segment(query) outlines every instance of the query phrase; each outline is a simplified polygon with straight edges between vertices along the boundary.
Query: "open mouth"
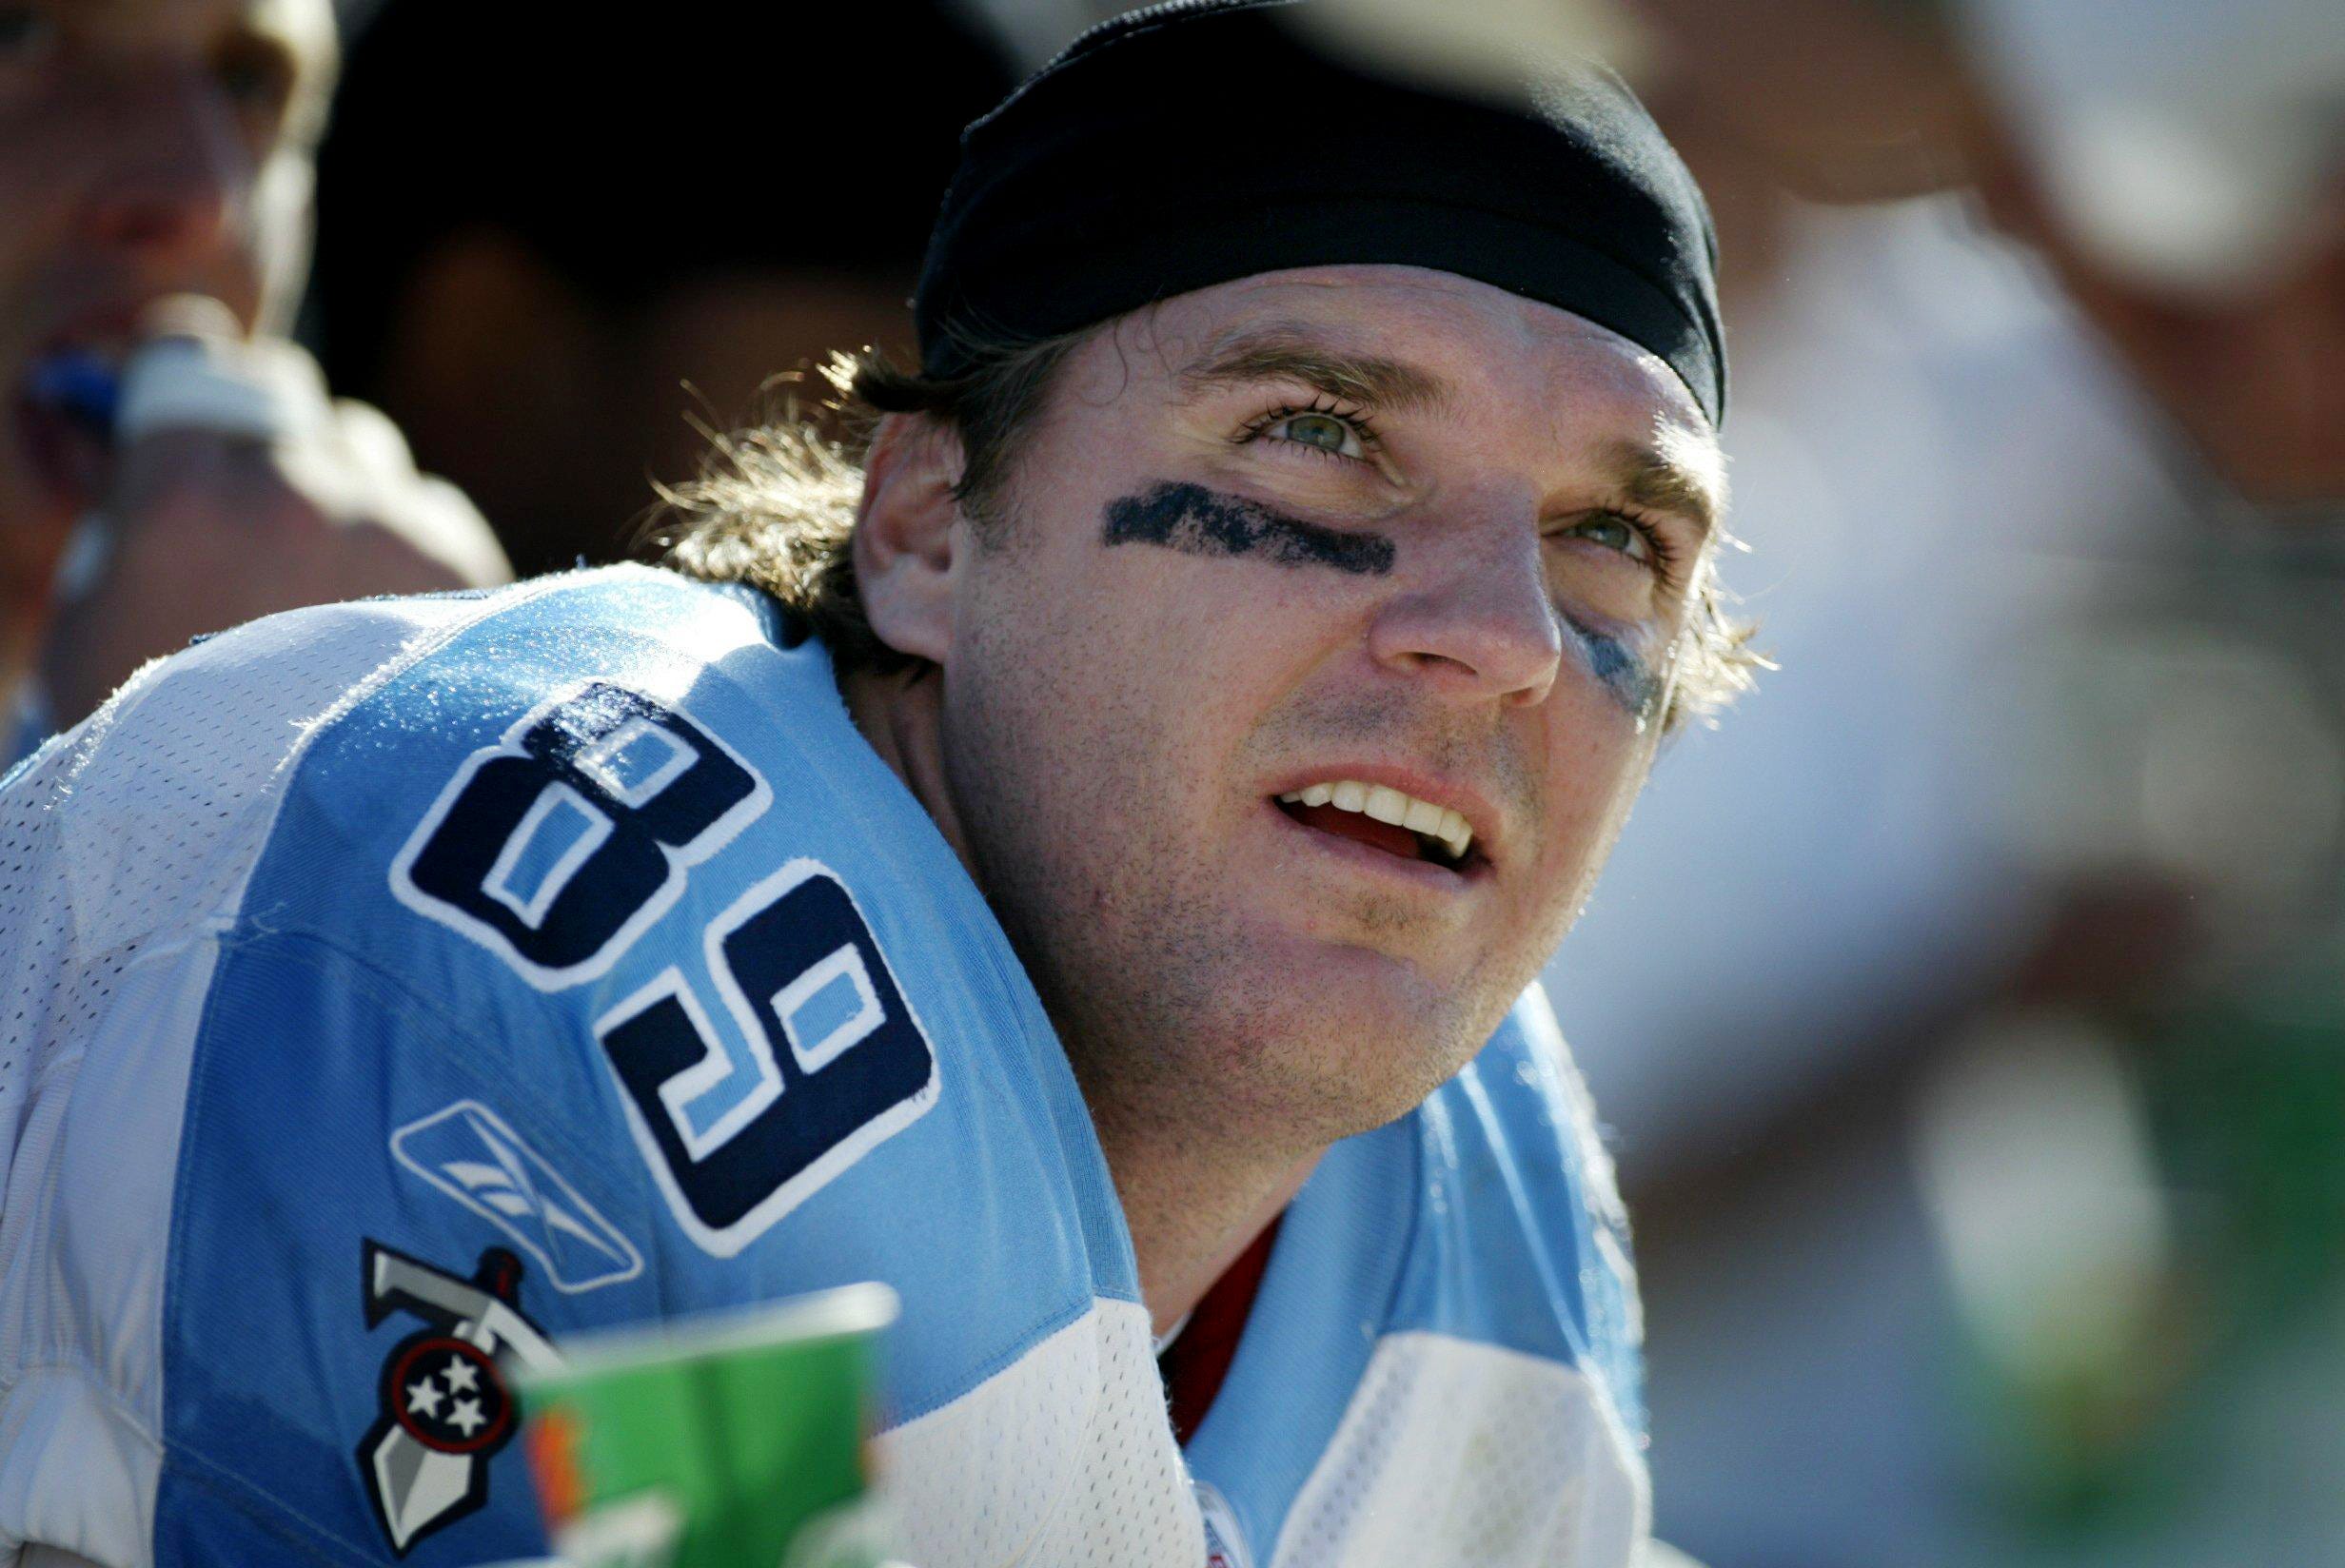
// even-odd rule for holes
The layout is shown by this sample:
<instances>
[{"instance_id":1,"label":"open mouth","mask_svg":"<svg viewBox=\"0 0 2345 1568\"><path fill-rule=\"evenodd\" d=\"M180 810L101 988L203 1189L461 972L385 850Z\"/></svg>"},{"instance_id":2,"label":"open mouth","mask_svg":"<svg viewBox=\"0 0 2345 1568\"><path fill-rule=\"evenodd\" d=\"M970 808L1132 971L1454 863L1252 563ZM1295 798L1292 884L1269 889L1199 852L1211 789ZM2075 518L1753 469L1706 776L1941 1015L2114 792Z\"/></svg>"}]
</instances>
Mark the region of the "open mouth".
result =
<instances>
[{"instance_id":1,"label":"open mouth","mask_svg":"<svg viewBox=\"0 0 2345 1568\"><path fill-rule=\"evenodd\" d=\"M1474 833L1459 813L1421 800L1389 787L1347 779L1323 781L1279 795L1275 804L1291 819L1308 828L1353 841L1403 859L1416 861L1448 872L1463 873L1484 863L1485 858L1474 843Z\"/></svg>"}]
</instances>

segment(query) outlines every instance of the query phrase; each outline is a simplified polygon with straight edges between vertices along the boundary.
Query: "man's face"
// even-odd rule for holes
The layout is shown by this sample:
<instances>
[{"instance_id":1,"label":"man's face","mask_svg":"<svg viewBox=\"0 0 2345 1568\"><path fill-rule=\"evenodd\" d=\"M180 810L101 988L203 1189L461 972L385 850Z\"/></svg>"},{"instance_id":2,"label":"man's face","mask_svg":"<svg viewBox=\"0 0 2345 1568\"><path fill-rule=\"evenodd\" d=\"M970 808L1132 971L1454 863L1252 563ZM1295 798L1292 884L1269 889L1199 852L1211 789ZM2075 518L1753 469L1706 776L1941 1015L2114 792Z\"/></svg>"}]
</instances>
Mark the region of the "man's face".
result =
<instances>
[{"instance_id":1,"label":"man's face","mask_svg":"<svg viewBox=\"0 0 2345 1568\"><path fill-rule=\"evenodd\" d=\"M26 590L25 574L45 567L65 527L93 500L104 475L103 451L72 422L45 410L30 393L36 369L60 350L80 349L117 364L142 307L162 295L191 290L220 299L248 329L287 304L301 265L306 190L306 131L331 69L332 39L325 0L0 0L0 393L9 402L0 439L0 589Z\"/></svg>"},{"instance_id":2,"label":"man's face","mask_svg":"<svg viewBox=\"0 0 2345 1568\"><path fill-rule=\"evenodd\" d=\"M1563 935L1647 773L1707 547L1719 462L1705 419L1660 360L1586 320L1448 274L1393 265L1267 273L1176 299L1087 341L1064 367L994 520L956 550L952 642L944 665L944 759L955 812L978 875L1065 1033L1096 1111L1294 1129L1300 1145L1325 1141L1399 1115L1471 1055ZM1448 814L1380 823L1400 796ZM1397 792L1352 813L1355 784ZM1473 836L1462 859L1451 847L1460 817Z\"/></svg>"}]
</instances>

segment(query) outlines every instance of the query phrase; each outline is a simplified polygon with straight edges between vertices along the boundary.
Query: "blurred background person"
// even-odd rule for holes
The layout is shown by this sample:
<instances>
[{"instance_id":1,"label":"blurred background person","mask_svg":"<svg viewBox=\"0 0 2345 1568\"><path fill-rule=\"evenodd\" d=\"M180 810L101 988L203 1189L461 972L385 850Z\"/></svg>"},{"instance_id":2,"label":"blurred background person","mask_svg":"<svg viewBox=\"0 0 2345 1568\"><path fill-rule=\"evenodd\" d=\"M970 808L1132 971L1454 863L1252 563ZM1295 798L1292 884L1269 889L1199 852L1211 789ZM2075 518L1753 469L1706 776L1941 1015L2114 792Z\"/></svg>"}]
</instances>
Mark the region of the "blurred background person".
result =
<instances>
[{"instance_id":1,"label":"blurred background person","mask_svg":"<svg viewBox=\"0 0 2345 1568\"><path fill-rule=\"evenodd\" d=\"M335 69L334 20L323 0L0 0L0 372L10 406L0 446L0 683L24 715L0 749L10 757L49 728L73 722L144 658L182 646L189 636L315 598L461 586L502 578L504 562L477 515L451 491L417 478L395 431L370 411L329 404L311 365L280 336L299 291L306 252L310 153Z\"/></svg>"},{"instance_id":2,"label":"blurred background person","mask_svg":"<svg viewBox=\"0 0 2345 1568\"><path fill-rule=\"evenodd\" d=\"M742 424L759 412L767 384L839 349L910 344L909 295L963 125L1004 96L1016 78L985 18L941 0L870 0L815 7L700 0L646 9L621 26L549 27L541 12L443 0L387 0L357 35L322 164L316 330L333 381L382 405L407 432L423 461L476 497L524 573L623 555L660 480L690 475L707 445L703 430Z\"/></svg>"}]
</instances>

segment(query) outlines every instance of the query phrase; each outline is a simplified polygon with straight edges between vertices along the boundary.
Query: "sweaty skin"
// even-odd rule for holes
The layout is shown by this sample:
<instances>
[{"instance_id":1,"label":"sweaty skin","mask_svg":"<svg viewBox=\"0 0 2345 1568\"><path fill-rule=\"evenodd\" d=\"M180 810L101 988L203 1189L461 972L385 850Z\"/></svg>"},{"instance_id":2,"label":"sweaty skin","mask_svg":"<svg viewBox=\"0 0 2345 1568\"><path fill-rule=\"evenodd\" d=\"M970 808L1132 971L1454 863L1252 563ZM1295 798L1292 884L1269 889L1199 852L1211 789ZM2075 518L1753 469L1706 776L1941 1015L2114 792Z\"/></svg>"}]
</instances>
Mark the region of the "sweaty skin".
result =
<instances>
[{"instance_id":1,"label":"sweaty skin","mask_svg":"<svg viewBox=\"0 0 2345 1568\"><path fill-rule=\"evenodd\" d=\"M1396 546L1383 535L1335 529L1291 518L1255 502L1186 482L1157 481L1143 492L1113 500L1103 510L1105 544L1150 543L1193 555L1213 558L1255 557L1281 566L1321 565L1350 575L1388 576L1393 568Z\"/></svg>"}]
</instances>

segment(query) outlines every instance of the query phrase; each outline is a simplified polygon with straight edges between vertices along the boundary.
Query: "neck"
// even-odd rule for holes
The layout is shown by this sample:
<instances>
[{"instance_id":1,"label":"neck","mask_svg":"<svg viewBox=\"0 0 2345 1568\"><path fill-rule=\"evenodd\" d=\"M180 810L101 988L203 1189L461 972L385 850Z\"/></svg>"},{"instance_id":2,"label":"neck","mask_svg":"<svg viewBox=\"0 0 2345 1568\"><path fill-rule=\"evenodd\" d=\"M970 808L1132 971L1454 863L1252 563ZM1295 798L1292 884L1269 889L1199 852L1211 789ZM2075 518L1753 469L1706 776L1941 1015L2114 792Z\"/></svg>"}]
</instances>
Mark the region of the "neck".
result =
<instances>
[{"instance_id":1,"label":"neck","mask_svg":"<svg viewBox=\"0 0 2345 1568\"><path fill-rule=\"evenodd\" d=\"M1285 1207L1310 1175L1323 1150L1279 1155L1207 1147L1160 1122L1146 1129L1120 1126L1120 1118L1102 1117L1099 1098L1087 1094L1133 1245L1143 1300L1150 1309L1153 1333L1161 1337L1185 1318L1231 1265Z\"/></svg>"},{"instance_id":2,"label":"neck","mask_svg":"<svg viewBox=\"0 0 2345 1568\"><path fill-rule=\"evenodd\" d=\"M923 663L910 670L885 675L861 670L840 672L838 683L852 720L865 740L918 800L974 880L978 878L945 780L942 745L941 677L936 665Z\"/></svg>"},{"instance_id":3,"label":"neck","mask_svg":"<svg viewBox=\"0 0 2345 1568\"><path fill-rule=\"evenodd\" d=\"M1223 1140L1201 1139L1192 1126L1139 1111L1125 1112L1081 1068L1093 1055L1066 1039L1133 1240L1142 1293L1159 1336L1178 1323L1291 1199L1315 1165L1322 1149L1272 1148L1233 1136ZM941 740L941 681L934 665L887 676L862 671L841 673L839 687L857 729L924 807L979 888L983 890L946 785Z\"/></svg>"}]
</instances>

